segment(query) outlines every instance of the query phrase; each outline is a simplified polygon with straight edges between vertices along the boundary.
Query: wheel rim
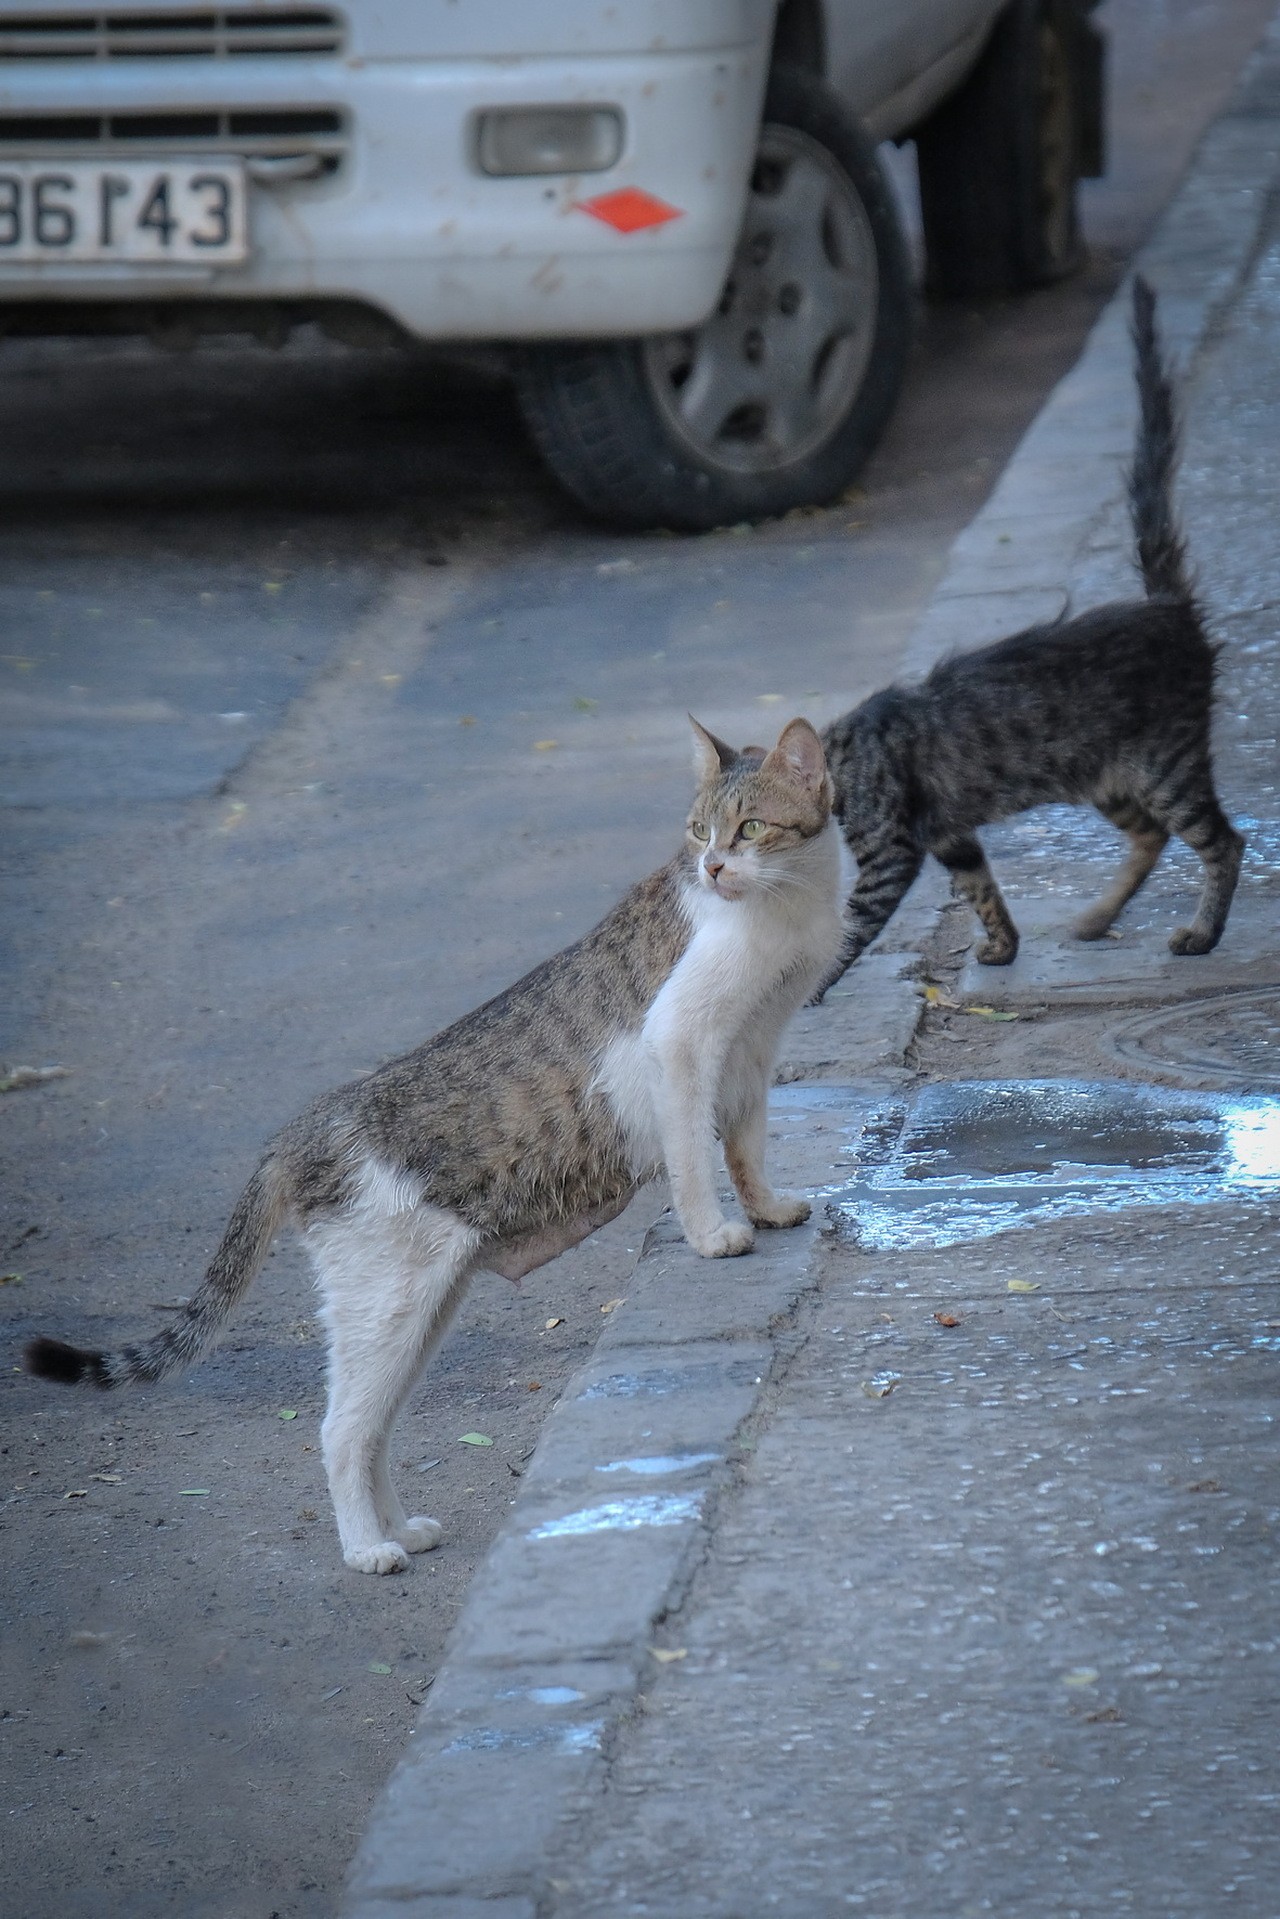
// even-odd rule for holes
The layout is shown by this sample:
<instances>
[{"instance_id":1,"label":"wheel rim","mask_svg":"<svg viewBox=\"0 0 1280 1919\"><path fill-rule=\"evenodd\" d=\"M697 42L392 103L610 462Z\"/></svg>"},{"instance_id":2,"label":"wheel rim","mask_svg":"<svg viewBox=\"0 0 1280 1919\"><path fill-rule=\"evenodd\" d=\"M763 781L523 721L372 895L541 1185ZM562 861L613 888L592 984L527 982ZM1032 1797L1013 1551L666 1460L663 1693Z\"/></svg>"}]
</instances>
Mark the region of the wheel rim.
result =
<instances>
[{"instance_id":1,"label":"wheel rim","mask_svg":"<svg viewBox=\"0 0 1280 1919\"><path fill-rule=\"evenodd\" d=\"M741 233L718 309L699 329L647 340L642 351L645 375L663 418L676 437L704 463L741 472L768 472L800 461L832 437L847 417L867 371L874 339L879 277L875 237L865 207L850 178L821 144L794 128L769 123L763 128Z\"/></svg>"},{"instance_id":2,"label":"wheel rim","mask_svg":"<svg viewBox=\"0 0 1280 1919\"><path fill-rule=\"evenodd\" d=\"M1074 135L1074 100L1071 64L1054 23L1044 20L1039 29L1040 112L1039 169L1038 189L1043 240L1049 263L1062 264L1073 254L1075 241L1074 210L1075 166Z\"/></svg>"}]
</instances>

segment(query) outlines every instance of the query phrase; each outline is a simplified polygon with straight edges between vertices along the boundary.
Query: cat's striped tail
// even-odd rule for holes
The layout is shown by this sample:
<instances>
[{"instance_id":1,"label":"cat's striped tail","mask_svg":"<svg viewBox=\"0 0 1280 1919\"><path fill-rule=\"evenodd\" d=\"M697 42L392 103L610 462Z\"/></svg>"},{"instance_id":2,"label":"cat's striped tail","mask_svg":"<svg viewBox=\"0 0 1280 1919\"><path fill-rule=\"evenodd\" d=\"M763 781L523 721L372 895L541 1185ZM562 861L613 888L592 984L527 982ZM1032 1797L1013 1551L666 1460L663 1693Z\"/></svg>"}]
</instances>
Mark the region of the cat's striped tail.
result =
<instances>
[{"instance_id":1,"label":"cat's striped tail","mask_svg":"<svg viewBox=\"0 0 1280 1919\"><path fill-rule=\"evenodd\" d=\"M1163 360L1155 322L1156 296L1141 274L1133 281L1132 336L1135 350L1140 419L1129 485L1130 508L1140 567L1148 596L1167 596L1190 603L1195 590L1187 567L1185 544L1172 505L1172 479L1178 463L1179 437L1171 383Z\"/></svg>"},{"instance_id":2,"label":"cat's striped tail","mask_svg":"<svg viewBox=\"0 0 1280 1919\"><path fill-rule=\"evenodd\" d=\"M86 1351L44 1336L30 1342L24 1354L26 1369L37 1376L70 1384L83 1383L104 1389L160 1379L194 1363L217 1339L225 1322L256 1276L289 1207L290 1183L284 1168L273 1154L259 1165L234 1209L221 1242L198 1289L175 1322L148 1341L109 1353Z\"/></svg>"}]
</instances>

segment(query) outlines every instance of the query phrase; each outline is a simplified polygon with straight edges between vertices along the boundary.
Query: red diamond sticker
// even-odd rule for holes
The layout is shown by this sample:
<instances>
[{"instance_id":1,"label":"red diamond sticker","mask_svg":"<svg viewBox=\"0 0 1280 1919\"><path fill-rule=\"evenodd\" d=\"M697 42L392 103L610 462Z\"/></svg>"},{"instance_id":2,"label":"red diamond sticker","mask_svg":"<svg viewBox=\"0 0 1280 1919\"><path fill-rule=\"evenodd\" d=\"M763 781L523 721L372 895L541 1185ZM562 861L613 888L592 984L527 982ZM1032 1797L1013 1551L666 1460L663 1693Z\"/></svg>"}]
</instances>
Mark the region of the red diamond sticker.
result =
<instances>
[{"instance_id":1,"label":"red diamond sticker","mask_svg":"<svg viewBox=\"0 0 1280 1919\"><path fill-rule=\"evenodd\" d=\"M681 211L641 189L628 187L601 195L589 201L575 203L576 208L613 227L622 234L660 226L683 216Z\"/></svg>"}]
</instances>

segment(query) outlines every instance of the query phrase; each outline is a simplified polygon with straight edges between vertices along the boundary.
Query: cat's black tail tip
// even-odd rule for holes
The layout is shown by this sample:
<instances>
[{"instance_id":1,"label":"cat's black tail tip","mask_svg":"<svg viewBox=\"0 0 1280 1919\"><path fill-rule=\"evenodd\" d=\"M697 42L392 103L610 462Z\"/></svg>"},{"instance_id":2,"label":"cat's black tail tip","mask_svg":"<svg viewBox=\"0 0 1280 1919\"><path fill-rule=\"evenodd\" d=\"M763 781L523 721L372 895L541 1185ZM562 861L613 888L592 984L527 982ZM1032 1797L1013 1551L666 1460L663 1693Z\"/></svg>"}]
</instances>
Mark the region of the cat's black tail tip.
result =
<instances>
[{"instance_id":1,"label":"cat's black tail tip","mask_svg":"<svg viewBox=\"0 0 1280 1919\"><path fill-rule=\"evenodd\" d=\"M68 1384L89 1383L106 1389L112 1383L102 1354L77 1349L65 1342L42 1336L30 1341L24 1352L24 1368L34 1376Z\"/></svg>"}]
</instances>

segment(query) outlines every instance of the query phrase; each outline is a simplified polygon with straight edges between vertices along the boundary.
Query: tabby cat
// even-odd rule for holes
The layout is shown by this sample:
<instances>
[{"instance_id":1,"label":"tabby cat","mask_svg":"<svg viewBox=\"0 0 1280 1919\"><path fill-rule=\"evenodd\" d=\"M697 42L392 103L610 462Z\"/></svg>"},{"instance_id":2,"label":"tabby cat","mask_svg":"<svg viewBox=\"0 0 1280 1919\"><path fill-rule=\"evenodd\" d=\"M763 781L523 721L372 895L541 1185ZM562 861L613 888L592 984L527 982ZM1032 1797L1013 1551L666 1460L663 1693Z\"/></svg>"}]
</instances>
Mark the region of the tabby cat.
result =
<instances>
[{"instance_id":1,"label":"tabby cat","mask_svg":"<svg viewBox=\"0 0 1280 1919\"><path fill-rule=\"evenodd\" d=\"M1204 863L1202 892L1194 918L1168 941L1174 954L1205 954L1221 939L1237 881L1245 842L1225 817L1215 792L1209 739L1217 649L1206 634L1169 493L1178 450L1173 401L1156 334L1154 294L1139 276L1133 283L1133 325L1140 419L1128 497L1146 599L1104 606L942 661L919 686L893 685L830 725L824 735L839 822L860 869L848 907L844 950L818 998L882 930L931 853L949 870L954 894L970 902L987 934L976 958L990 966L1010 963L1018 950L1018 933L974 831L978 827L1045 803L1091 804L1129 836L1130 854L1112 884L1073 928L1080 940L1099 940L1150 873L1172 834L1186 840Z\"/></svg>"},{"instance_id":2,"label":"tabby cat","mask_svg":"<svg viewBox=\"0 0 1280 1919\"><path fill-rule=\"evenodd\" d=\"M329 1343L324 1455L346 1565L370 1573L396 1572L442 1537L435 1518L408 1516L390 1481L388 1450L393 1423L476 1269L516 1279L580 1241L623 1210L639 1186L666 1167L685 1236L707 1258L745 1254L753 1244L752 1225L724 1217L717 1191L717 1139L747 1217L755 1226L790 1227L808 1217L808 1202L774 1193L763 1168L767 1092L783 1024L833 965L841 946L839 848L821 742L807 720L795 719L772 749L733 750L693 721L699 785L681 852L629 892L591 933L413 1052L319 1099L271 1142L236 1207L206 1275L180 1320L143 1344L104 1355L40 1337L27 1350L28 1369L44 1377L105 1387L158 1379L193 1362L211 1344L258 1271L282 1222L298 1226L315 1267Z\"/></svg>"}]
</instances>

